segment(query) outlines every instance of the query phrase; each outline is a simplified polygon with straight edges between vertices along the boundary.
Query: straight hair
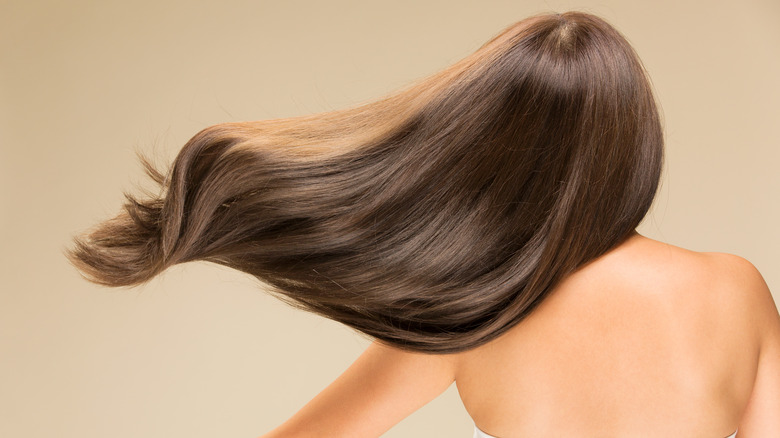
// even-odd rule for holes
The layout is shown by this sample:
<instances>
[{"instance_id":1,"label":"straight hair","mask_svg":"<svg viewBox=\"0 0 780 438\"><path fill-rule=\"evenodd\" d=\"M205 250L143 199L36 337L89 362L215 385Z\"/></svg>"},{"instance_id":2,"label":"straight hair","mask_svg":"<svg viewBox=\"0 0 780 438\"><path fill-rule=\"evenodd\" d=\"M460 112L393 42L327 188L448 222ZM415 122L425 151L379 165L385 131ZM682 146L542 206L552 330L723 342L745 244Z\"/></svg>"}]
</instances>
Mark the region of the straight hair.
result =
<instances>
[{"instance_id":1,"label":"straight hair","mask_svg":"<svg viewBox=\"0 0 780 438\"><path fill-rule=\"evenodd\" d=\"M663 161L663 133L655 100L644 66L627 40L605 20L588 13L573 11L536 15L510 25L471 54L443 70L374 101L339 110L282 119L223 123L204 128L188 141L164 172L139 153L144 170L159 187L159 194L125 194L126 201L118 215L73 238L73 245L63 251L87 280L107 286L132 286L145 283L172 265L199 260L220 264L252 275L284 302L342 323L387 344L409 350L434 353L450 353L474 348L499 336L528 316L563 278L628 238L649 210L658 188Z\"/></svg>"}]
</instances>

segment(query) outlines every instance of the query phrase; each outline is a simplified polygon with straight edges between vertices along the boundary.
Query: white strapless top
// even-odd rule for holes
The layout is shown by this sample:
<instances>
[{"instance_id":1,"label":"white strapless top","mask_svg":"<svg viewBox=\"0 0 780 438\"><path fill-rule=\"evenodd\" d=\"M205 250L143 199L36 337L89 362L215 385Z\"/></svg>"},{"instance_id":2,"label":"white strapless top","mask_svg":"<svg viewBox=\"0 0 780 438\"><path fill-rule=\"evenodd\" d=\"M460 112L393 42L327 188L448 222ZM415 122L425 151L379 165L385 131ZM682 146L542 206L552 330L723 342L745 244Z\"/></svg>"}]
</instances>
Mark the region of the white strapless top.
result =
<instances>
[{"instance_id":1,"label":"white strapless top","mask_svg":"<svg viewBox=\"0 0 780 438\"><path fill-rule=\"evenodd\" d=\"M475 430L473 438L498 438L487 434L483 432L475 425ZM734 433L727 437L725 438L735 438L737 433L737 431L734 432Z\"/></svg>"}]
</instances>

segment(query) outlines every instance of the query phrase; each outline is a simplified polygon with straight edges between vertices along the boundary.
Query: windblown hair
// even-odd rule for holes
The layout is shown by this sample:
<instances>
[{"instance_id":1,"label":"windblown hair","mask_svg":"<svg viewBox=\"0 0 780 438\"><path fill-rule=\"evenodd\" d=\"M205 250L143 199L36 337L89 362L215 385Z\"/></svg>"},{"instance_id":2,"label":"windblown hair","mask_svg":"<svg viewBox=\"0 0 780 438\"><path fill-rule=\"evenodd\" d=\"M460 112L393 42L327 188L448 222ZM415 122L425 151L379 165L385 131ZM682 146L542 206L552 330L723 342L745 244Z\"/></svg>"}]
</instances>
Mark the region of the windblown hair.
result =
<instances>
[{"instance_id":1,"label":"windblown hair","mask_svg":"<svg viewBox=\"0 0 780 438\"><path fill-rule=\"evenodd\" d=\"M325 113L273 120L223 123L205 128L188 141L165 173L140 156L148 175L159 185L159 194L140 197L125 193L127 200L120 214L76 238L65 254L88 280L108 286L131 286L144 283L174 264L203 260L237 269L260 279L274 295L295 306L331 318L383 342L408 350L445 353L471 349L495 338L528 316L563 278L625 240L646 215L656 194L663 163L663 133L651 85L639 58L624 37L603 19L583 12L536 15L509 26L470 55L447 68L375 101Z\"/></svg>"}]
</instances>

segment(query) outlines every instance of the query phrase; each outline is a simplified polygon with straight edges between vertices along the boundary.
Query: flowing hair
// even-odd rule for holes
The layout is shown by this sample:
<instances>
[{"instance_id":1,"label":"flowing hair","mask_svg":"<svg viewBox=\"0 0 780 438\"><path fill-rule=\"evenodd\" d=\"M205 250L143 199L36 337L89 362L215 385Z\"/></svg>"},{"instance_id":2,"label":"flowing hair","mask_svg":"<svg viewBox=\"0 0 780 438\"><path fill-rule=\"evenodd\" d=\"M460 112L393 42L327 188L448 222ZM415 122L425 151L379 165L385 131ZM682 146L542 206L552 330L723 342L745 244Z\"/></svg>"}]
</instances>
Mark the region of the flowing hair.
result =
<instances>
[{"instance_id":1,"label":"flowing hair","mask_svg":"<svg viewBox=\"0 0 780 438\"><path fill-rule=\"evenodd\" d=\"M624 241L644 218L657 192L663 161L663 132L651 85L640 60L626 39L605 20L582 11L535 15L507 27L473 53L445 69L375 101L325 113L272 120L222 123L201 130L185 144L166 171L159 170L139 153L145 172L159 185L159 195L125 195L127 201L119 214L77 237L64 253L89 281L108 286L132 286L146 282L172 265L199 260L216 263L253 275L287 303L337 321L381 341L403 349L434 353L451 353L476 347L501 335L526 317L564 277Z\"/></svg>"}]
</instances>

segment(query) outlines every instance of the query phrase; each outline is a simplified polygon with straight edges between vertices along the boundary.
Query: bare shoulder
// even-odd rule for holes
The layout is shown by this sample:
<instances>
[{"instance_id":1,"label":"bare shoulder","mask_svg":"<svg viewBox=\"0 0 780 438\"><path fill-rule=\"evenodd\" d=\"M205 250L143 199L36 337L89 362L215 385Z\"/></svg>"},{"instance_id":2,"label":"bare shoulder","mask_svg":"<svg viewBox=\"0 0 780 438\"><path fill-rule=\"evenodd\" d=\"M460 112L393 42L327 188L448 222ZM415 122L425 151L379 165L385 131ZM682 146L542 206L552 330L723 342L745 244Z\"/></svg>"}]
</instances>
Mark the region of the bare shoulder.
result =
<instances>
[{"instance_id":1,"label":"bare shoulder","mask_svg":"<svg viewBox=\"0 0 780 438\"><path fill-rule=\"evenodd\" d=\"M765 306L773 298L763 277L755 265L745 258L734 254L722 252L698 252L641 236L635 245L642 261L655 260L661 269L667 272L679 271L677 278L686 277L702 284L709 284L702 291L710 294L718 292L725 293L720 298L728 300L729 298L740 301L747 305Z\"/></svg>"},{"instance_id":2,"label":"bare shoulder","mask_svg":"<svg viewBox=\"0 0 780 438\"><path fill-rule=\"evenodd\" d=\"M701 253L707 257L713 275L726 286L733 304L744 306L756 317L756 322L771 323L778 312L770 290L762 275L753 263L743 257L729 253L715 252Z\"/></svg>"},{"instance_id":3,"label":"bare shoulder","mask_svg":"<svg viewBox=\"0 0 780 438\"><path fill-rule=\"evenodd\" d=\"M774 301L767 285L758 269L745 257L723 252L699 252L638 235L607 255L592 267L593 276L602 280L599 285L616 283L627 293L623 295L630 306L639 298L657 298L662 308L672 304L677 319L690 323L691 334L708 339L717 333L732 340L735 346L755 346L757 351L760 338L765 337L768 328L775 324L777 312ZM612 293L609 297L613 301L616 295Z\"/></svg>"},{"instance_id":4,"label":"bare shoulder","mask_svg":"<svg viewBox=\"0 0 780 438\"><path fill-rule=\"evenodd\" d=\"M727 273L741 280L748 280L753 283L763 282L763 277L755 266L748 260L738 255L721 252L702 252L701 254L707 257L714 267Z\"/></svg>"},{"instance_id":5,"label":"bare shoulder","mask_svg":"<svg viewBox=\"0 0 780 438\"><path fill-rule=\"evenodd\" d=\"M704 253L709 260L714 279L717 281L718 297L721 302L721 306L728 314L737 316L759 345L760 355L766 357L765 352L769 350L774 351L776 355L780 348L780 317L776 303L768 286L762 275L753 263L743 257L733 254L717 252Z\"/></svg>"},{"instance_id":6,"label":"bare shoulder","mask_svg":"<svg viewBox=\"0 0 780 438\"><path fill-rule=\"evenodd\" d=\"M777 414L780 410L780 314L767 284L758 269L749 261L742 257L725 253L708 253L715 265L725 273L727 278L735 284L738 291L733 300L733 305L741 307L744 313L749 315L751 323L759 340L759 358L755 378L750 396L739 423L740 436L779 436L780 418Z\"/></svg>"}]
</instances>

